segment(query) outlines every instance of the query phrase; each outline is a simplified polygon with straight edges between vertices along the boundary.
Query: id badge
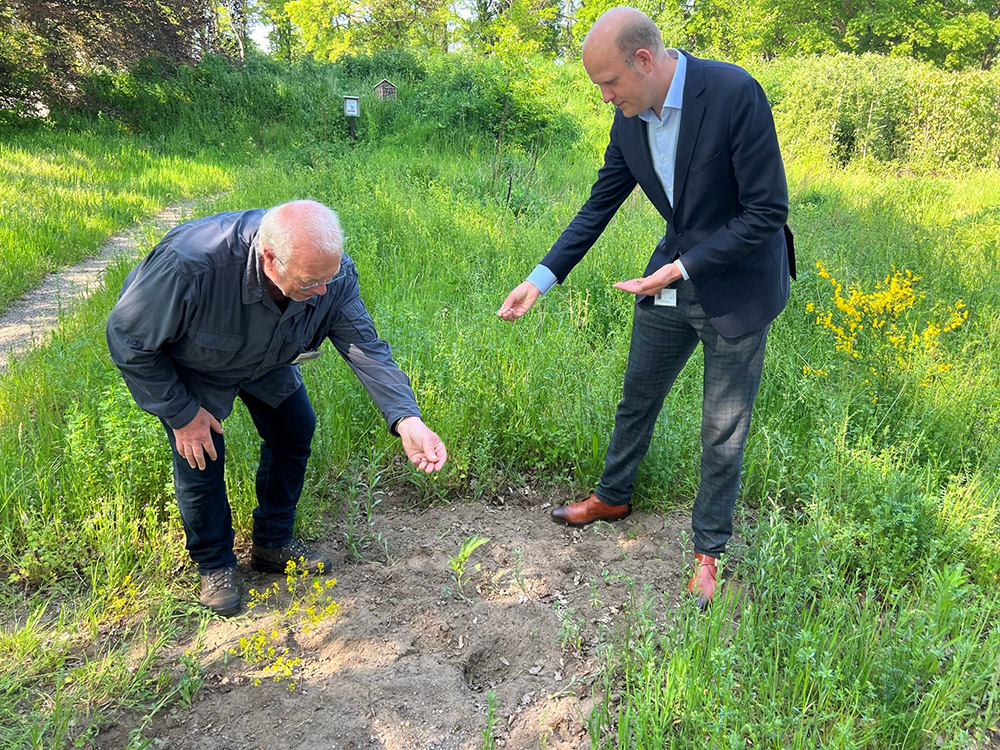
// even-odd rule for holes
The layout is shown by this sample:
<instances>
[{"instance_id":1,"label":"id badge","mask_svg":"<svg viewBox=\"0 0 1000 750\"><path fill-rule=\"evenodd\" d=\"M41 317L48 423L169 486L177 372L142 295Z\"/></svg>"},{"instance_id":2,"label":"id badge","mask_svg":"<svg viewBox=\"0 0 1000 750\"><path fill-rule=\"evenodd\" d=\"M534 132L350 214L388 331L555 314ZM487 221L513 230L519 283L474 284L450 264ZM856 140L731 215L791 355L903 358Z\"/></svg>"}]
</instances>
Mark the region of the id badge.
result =
<instances>
[{"instance_id":1,"label":"id badge","mask_svg":"<svg viewBox=\"0 0 1000 750\"><path fill-rule=\"evenodd\" d=\"M677 307L677 290L674 288L663 288L654 296L654 304L657 306Z\"/></svg>"},{"instance_id":2,"label":"id badge","mask_svg":"<svg viewBox=\"0 0 1000 750\"><path fill-rule=\"evenodd\" d=\"M319 358L323 354L323 350L315 350L313 351L307 351L300 354L293 360L291 364L296 365Z\"/></svg>"}]
</instances>

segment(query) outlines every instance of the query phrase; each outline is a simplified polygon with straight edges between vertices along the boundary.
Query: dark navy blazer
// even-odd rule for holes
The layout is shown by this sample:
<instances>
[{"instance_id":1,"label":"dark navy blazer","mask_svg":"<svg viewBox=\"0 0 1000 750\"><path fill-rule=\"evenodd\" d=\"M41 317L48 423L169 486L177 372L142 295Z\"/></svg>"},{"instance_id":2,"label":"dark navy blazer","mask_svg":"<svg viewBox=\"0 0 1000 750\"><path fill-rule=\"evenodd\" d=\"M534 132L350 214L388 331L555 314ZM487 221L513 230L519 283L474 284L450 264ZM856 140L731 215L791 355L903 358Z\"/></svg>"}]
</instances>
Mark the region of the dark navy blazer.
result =
<instances>
[{"instance_id":1,"label":"dark navy blazer","mask_svg":"<svg viewBox=\"0 0 1000 750\"><path fill-rule=\"evenodd\" d=\"M743 69L727 63L699 59L689 54L676 156L673 209L652 164L646 123L638 117L627 117L616 111L604 162L587 201L541 262L562 282L597 239L637 183L666 221L666 232L651 255L644 276L680 257L711 324L725 337L734 338L759 329L771 322L782 311L789 297L789 278L795 274L794 249L787 223L788 200L785 174L769 105L761 86Z\"/></svg>"}]
</instances>

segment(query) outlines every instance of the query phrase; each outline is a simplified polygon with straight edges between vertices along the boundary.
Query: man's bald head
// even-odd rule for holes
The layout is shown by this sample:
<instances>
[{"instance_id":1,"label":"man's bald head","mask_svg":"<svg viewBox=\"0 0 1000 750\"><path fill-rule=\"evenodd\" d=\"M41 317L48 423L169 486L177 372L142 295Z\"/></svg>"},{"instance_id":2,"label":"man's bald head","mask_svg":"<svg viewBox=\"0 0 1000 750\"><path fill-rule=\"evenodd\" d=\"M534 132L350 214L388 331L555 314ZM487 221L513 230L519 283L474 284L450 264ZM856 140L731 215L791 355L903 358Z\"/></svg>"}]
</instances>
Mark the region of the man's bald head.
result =
<instances>
[{"instance_id":1,"label":"man's bald head","mask_svg":"<svg viewBox=\"0 0 1000 750\"><path fill-rule=\"evenodd\" d=\"M300 251L340 256L342 251L342 230L336 213L322 204L312 200L297 200L269 209L262 218L259 230L259 237L261 244L271 249L280 261L287 263Z\"/></svg>"},{"instance_id":2,"label":"man's bald head","mask_svg":"<svg viewBox=\"0 0 1000 750\"><path fill-rule=\"evenodd\" d=\"M634 8L622 6L610 9L599 17L585 39L583 49L585 57L589 48L599 54L606 53L613 49L617 51L629 67L633 67L636 52L640 49L647 49L655 58L666 51L659 28L647 15Z\"/></svg>"}]
</instances>

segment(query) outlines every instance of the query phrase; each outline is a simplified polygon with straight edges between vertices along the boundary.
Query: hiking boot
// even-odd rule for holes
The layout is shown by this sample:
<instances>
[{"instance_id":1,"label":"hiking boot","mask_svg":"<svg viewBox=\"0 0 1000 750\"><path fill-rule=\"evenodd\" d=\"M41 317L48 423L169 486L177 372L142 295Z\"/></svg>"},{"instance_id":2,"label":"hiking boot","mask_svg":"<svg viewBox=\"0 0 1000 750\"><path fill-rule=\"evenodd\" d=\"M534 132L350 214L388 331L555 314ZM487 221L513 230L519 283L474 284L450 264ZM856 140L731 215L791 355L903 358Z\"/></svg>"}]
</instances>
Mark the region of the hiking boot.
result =
<instances>
[{"instance_id":1,"label":"hiking boot","mask_svg":"<svg viewBox=\"0 0 1000 750\"><path fill-rule=\"evenodd\" d=\"M228 567L202 574L201 573L202 588L201 586L200 602L218 615L227 616L237 613L241 606L241 596L239 588L234 579L235 567Z\"/></svg>"},{"instance_id":2,"label":"hiking boot","mask_svg":"<svg viewBox=\"0 0 1000 750\"><path fill-rule=\"evenodd\" d=\"M285 573L287 564L291 561L295 561L296 565L309 571L324 572L329 572L331 568L331 561L323 554L309 549L301 539L295 538L286 546L275 548L265 548L253 542L251 551L250 566L254 571L273 573Z\"/></svg>"}]
</instances>

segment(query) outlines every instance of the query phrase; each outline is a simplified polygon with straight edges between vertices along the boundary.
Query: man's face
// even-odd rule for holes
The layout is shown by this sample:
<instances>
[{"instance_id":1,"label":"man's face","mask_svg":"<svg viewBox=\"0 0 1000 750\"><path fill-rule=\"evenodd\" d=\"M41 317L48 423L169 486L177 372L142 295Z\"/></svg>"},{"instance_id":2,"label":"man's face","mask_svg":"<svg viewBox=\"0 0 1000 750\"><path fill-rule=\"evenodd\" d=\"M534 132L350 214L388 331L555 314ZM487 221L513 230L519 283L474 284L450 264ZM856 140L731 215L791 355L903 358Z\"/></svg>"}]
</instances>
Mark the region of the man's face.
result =
<instances>
[{"instance_id":1,"label":"man's face","mask_svg":"<svg viewBox=\"0 0 1000 750\"><path fill-rule=\"evenodd\" d=\"M328 285L339 272L341 259L339 255L321 253L308 249L294 252L288 262L281 261L269 247L263 248L265 274L286 297L296 301L303 301L315 296L321 296L326 293Z\"/></svg>"},{"instance_id":2,"label":"man's face","mask_svg":"<svg viewBox=\"0 0 1000 750\"><path fill-rule=\"evenodd\" d=\"M603 44L596 44L584 49L583 62L590 79L599 87L603 101L613 103L627 117L632 117L650 108L649 76L642 66L643 61L638 59L633 61L634 67L629 67L616 47Z\"/></svg>"}]
</instances>

